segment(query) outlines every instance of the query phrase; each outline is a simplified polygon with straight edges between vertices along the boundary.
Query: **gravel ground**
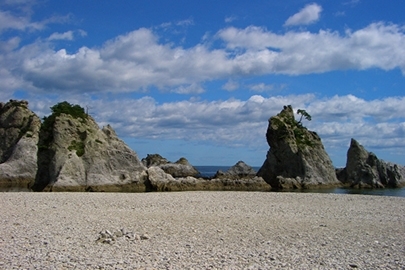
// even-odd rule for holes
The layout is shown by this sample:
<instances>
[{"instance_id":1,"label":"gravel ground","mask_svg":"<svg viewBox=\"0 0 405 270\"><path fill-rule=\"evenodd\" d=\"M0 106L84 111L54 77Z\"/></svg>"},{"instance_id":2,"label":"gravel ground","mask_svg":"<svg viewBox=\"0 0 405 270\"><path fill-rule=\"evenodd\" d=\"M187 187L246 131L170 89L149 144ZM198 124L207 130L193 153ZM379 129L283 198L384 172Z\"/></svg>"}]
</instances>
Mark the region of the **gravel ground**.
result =
<instances>
[{"instance_id":1,"label":"gravel ground","mask_svg":"<svg viewBox=\"0 0 405 270\"><path fill-rule=\"evenodd\" d=\"M258 192L182 192L160 193L51 193L9 192L0 194L1 229L0 234L0 269L356 269L405 269L405 198L334 194L286 193Z\"/></svg>"}]
</instances>

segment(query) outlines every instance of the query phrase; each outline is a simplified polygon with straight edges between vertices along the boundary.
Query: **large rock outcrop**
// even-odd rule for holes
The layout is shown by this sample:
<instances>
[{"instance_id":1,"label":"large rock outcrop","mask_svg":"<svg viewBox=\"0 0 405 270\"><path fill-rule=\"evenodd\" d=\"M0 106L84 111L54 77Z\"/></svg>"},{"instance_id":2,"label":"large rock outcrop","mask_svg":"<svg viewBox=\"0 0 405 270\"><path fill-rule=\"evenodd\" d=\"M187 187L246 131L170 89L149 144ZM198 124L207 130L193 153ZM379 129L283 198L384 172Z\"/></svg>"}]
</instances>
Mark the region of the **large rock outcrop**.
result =
<instances>
[{"instance_id":1,"label":"large rock outcrop","mask_svg":"<svg viewBox=\"0 0 405 270\"><path fill-rule=\"evenodd\" d=\"M380 188L391 187L393 188L405 186L405 168L399 165L386 162L377 158L375 154L366 150L362 145L358 143L355 139L351 139L351 143L347 155L346 167L343 169L337 170L337 175L340 181L351 187L358 188Z\"/></svg>"},{"instance_id":2,"label":"large rock outcrop","mask_svg":"<svg viewBox=\"0 0 405 270\"><path fill-rule=\"evenodd\" d=\"M290 189L317 188L337 186L341 184L338 180L331 160L324 148L320 138L316 133L307 129L299 122L295 120L294 113L291 106L284 106L284 109L276 116L270 117L266 136L270 149L267 154L267 158L259 171L257 175L262 177L274 189Z\"/></svg>"},{"instance_id":3,"label":"large rock outcrop","mask_svg":"<svg viewBox=\"0 0 405 270\"><path fill-rule=\"evenodd\" d=\"M37 145L39 137L39 132L41 124L39 117L28 108L28 102L24 101L11 100L6 103L0 103L0 187L7 188L25 188L34 181L37 169Z\"/></svg>"},{"instance_id":4,"label":"large rock outcrop","mask_svg":"<svg viewBox=\"0 0 405 270\"><path fill-rule=\"evenodd\" d=\"M44 121L40 135L38 157L38 169L35 183L31 188L36 191L49 190L58 191L145 191L147 179L146 168L139 159L136 153L117 137L116 133L109 125L100 129L92 117L84 114L78 116L65 113L53 114Z\"/></svg>"}]
</instances>

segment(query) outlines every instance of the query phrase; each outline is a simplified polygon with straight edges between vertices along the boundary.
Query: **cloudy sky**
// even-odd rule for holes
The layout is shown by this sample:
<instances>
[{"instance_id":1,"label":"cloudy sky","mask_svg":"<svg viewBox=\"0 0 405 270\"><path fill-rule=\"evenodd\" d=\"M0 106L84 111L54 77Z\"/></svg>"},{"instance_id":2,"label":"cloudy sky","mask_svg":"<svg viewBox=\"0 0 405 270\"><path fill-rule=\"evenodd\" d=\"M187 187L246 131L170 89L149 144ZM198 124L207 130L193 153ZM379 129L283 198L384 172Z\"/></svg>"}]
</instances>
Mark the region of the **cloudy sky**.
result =
<instances>
[{"instance_id":1,"label":"cloudy sky","mask_svg":"<svg viewBox=\"0 0 405 270\"><path fill-rule=\"evenodd\" d=\"M130 0L111 1L81 0L0 0L0 100L4 102L10 99L27 99L31 109L41 117L50 114L49 107L64 100L85 107L101 126L110 124L121 138L143 158L149 153L158 153L172 161L185 157L194 165L232 165L241 159L251 166L260 166L264 161L268 147L265 137L269 117L275 115L286 105L291 104L294 109L305 109L313 118L304 125L319 134L335 166L344 166L350 139L354 138L380 158L405 165L405 6L403 0L345 0L312 2L299 0L279 1L252 0L248 1Z\"/></svg>"}]
</instances>

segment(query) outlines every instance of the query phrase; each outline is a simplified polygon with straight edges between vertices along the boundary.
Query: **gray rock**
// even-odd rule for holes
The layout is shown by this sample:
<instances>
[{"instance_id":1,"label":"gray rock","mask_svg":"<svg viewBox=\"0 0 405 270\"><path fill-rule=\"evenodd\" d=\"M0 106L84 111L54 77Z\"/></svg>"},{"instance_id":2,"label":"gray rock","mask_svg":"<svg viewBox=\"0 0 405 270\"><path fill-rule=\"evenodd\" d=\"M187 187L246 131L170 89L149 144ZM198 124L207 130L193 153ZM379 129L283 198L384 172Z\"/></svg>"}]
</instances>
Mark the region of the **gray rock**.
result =
<instances>
[{"instance_id":1,"label":"gray rock","mask_svg":"<svg viewBox=\"0 0 405 270\"><path fill-rule=\"evenodd\" d=\"M48 129L42 129L39 144L38 161L39 165L35 183L31 189L38 191L47 190L58 191L145 191L146 169L138 158L136 153L118 138L112 127L108 125L100 130L94 119L89 116L76 118L71 115L63 113L55 117L54 121Z\"/></svg>"},{"instance_id":2,"label":"gray rock","mask_svg":"<svg viewBox=\"0 0 405 270\"><path fill-rule=\"evenodd\" d=\"M248 178L252 178L256 176L256 172L253 168L242 161L238 161L235 165L230 168L225 172L219 171L215 174L214 178L226 178L233 179Z\"/></svg>"},{"instance_id":3,"label":"gray rock","mask_svg":"<svg viewBox=\"0 0 405 270\"><path fill-rule=\"evenodd\" d=\"M347 155L346 167L344 169L340 169L336 171L339 180L351 187L362 188L374 188L397 187L405 186L405 167L395 164L386 162L377 158L375 154L366 150L365 148L354 139L352 139Z\"/></svg>"},{"instance_id":4,"label":"gray rock","mask_svg":"<svg viewBox=\"0 0 405 270\"><path fill-rule=\"evenodd\" d=\"M170 191L175 187L178 182L174 177L167 173L163 171L164 170L157 166L152 166L147 169L148 180L149 184L149 191Z\"/></svg>"},{"instance_id":5,"label":"gray rock","mask_svg":"<svg viewBox=\"0 0 405 270\"><path fill-rule=\"evenodd\" d=\"M230 178L222 177L224 178L206 179L191 177L192 176L176 178L165 172L159 166L153 166L147 169L149 182L149 191L181 191L204 190L218 190L263 191L270 190L270 186L260 177L255 176L244 178L236 178L232 177Z\"/></svg>"},{"instance_id":6,"label":"gray rock","mask_svg":"<svg viewBox=\"0 0 405 270\"><path fill-rule=\"evenodd\" d=\"M28 108L28 102L24 101L10 100L7 104L2 103L0 107L0 186L8 188L17 187L26 187L34 181L37 169L37 145L39 137L39 132L41 124L39 117Z\"/></svg>"},{"instance_id":7,"label":"gray rock","mask_svg":"<svg viewBox=\"0 0 405 270\"><path fill-rule=\"evenodd\" d=\"M158 154L148 154L147 157L142 159L142 163L149 168L153 166L158 166L166 172L174 177L181 177L196 176L199 174L198 170L193 167L184 156L174 163L170 162L165 158Z\"/></svg>"},{"instance_id":8,"label":"gray rock","mask_svg":"<svg viewBox=\"0 0 405 270\"><path fill-rule=\"evenodd\" d=\"M148 168L152 166L158 166L163 165L169 163L169 161L165 158L158 154L147 154L147 157L142 159L142 164L143 162L144 166L148 167Z\"/></svg>"},{"instance_id":9,"label":"gray rock","mask_svg":"<svg viewBox=\"0 0 405 270\"><path fill-rule=\"evenodd\" d=\"M160 169L161 167L166 173L170 174L174 177L181 177L196 176L199 174L198 170L191 165L186 158L183 157L174 163L169 163L160 165Z\"/></svg>"},{"instance_id":10,"label":"gray rock","mask_svg":"<svg viewBox=\"0 0 405 270\"><path fill-rule=\"evenodd\" d=\"M341 184L338 180L331 160L326 152L319 136L314 132L309 130L296 121L293 110L291 106L284 106L284 109L276 116L270 117L266 136L270 149L267 154L266 160L258 172L257 175L262 177L274 189L289 189L314 188L338 186Z\"/></svg>"}]
</instances>

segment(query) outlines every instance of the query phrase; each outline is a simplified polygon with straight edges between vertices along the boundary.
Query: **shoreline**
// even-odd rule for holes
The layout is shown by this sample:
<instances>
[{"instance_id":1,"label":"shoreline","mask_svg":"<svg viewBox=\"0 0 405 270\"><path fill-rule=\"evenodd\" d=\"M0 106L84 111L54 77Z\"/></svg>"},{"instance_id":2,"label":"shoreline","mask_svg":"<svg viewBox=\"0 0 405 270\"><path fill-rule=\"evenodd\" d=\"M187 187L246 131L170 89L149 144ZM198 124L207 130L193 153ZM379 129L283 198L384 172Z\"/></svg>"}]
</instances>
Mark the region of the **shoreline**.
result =
<instances>
[{"instance_id":1,"label":"shoreline","mask_svg":"<svg viewBox=\"0 0 405 270\"><path fill-rule=\"evenodd\" d=\"M383 268L400 269L405 268L405 198L380 196L313 193L220 191L189 191L181 192L125 193L82 193L68 192L46 193L20 192L0 193L2 225L0 236L0 268L83 269L182 269L186 268L203 269L348 269L352 268L367 269ZM110 244L96 242L102 230L114 232L123 228L138 235L147 234L149 239L133 240L122 237Z\"/></svg>"}]
</instances>

